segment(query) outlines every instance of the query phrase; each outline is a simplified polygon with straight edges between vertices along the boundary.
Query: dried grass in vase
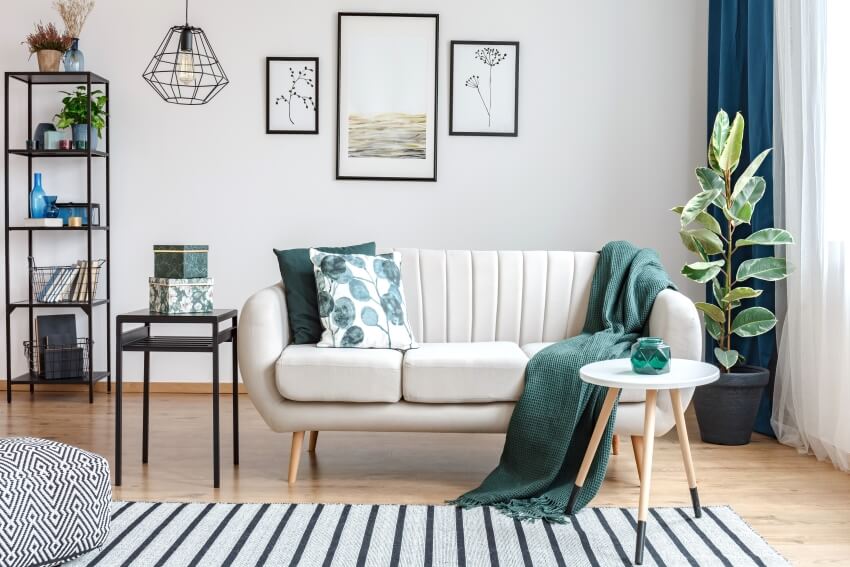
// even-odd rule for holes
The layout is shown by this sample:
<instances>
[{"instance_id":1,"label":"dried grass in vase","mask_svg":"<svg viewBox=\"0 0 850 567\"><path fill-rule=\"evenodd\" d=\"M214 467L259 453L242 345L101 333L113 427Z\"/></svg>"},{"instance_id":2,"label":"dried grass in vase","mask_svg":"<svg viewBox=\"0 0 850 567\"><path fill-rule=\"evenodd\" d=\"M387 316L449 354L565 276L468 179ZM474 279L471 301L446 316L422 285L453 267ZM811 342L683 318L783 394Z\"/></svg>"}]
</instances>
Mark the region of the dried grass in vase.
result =
<instances>
[{"instance_id":1,"label":"dried grass in vase","mask_svg":"<svg viewBox=\"0 0 850 567\"><path fill-rule=\"evenodd\" d=\"M69 35L73 38L79 38L81 33L82 28L88 16L95 6L95 0L55 0L53 6L59 13L64 22Z\"/></svg>"}]
</instances>

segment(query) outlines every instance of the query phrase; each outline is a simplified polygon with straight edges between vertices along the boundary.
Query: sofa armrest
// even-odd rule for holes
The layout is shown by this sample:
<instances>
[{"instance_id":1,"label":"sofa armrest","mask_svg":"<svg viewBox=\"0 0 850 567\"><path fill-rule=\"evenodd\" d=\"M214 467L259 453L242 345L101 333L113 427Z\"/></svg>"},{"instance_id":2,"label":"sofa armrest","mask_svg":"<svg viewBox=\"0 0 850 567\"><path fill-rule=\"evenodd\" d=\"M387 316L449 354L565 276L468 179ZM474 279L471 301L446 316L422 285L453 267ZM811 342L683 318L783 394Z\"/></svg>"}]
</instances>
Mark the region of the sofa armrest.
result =
<instances>
[{"instance_id":1,"label":"sofa armrest","mask_svg":"<svg viewBox=\"0 0 850 567\"><path fill-rule=\"evenodd\" d=\"M702 330L698 313L693 303L688 297L677 291L670 289L659 292L652 309L649 321L649 330L651 335L663 338L670 347L672 356L676 358L695 360L702 360ZM672 412L672 407L669 395L658 395L657 408L665 412ZM683 405L686 409L693 395L693 389L683 390L681 396Z\"/></svg>"},{"instance_id":2,"label":"sofa armrest","mask_svg":"<svg viewBox=\"0 0 850 567\"><path fill-rule=\"evenodd\" d=\"M282 283L260 290L249 298L243 307L238 326L238 357L242 378L252 402L260 414L268 423L276 405L283 399L276 386L275 377L275 365L285 346L290 342L287 309Z\"/></svg>"}]
</instances>

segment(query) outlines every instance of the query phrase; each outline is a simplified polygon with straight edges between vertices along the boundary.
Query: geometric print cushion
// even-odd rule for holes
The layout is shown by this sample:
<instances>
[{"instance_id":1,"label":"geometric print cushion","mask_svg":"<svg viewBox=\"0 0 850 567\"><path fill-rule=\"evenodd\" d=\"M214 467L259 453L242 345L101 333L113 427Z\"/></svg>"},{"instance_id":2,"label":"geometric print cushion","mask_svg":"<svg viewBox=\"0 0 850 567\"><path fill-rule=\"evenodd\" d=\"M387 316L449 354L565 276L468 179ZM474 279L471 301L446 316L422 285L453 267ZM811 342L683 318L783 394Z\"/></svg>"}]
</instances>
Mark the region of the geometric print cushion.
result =
<instances>
[{"instance_id":1,"label":"geometric print cushion","mask_svg":"<svg viewBox=\"0 0 850 567\"><path fill-rule=\"evenodd\" d=\"M416 347L406 309L400 267L401 256L397 252L377 256L327 253L316 249L310 249L310 257L313 264L316 279L319 314L324 330L318 347L378 348L404 350Z\"/></svg>"},{"instance_id":2,"label":"geometric print cushion","mask_svg":"<svg viewBox=\"0 0 850 567\"><path fill-rule=\"evenodd\" d=\"M108 461L101 456L58 442L33 438L2 438L0 442L0 565L12 567L57 565L102 545L108 534L110 517L111 485Z\"/></svg>"}]
</instances>

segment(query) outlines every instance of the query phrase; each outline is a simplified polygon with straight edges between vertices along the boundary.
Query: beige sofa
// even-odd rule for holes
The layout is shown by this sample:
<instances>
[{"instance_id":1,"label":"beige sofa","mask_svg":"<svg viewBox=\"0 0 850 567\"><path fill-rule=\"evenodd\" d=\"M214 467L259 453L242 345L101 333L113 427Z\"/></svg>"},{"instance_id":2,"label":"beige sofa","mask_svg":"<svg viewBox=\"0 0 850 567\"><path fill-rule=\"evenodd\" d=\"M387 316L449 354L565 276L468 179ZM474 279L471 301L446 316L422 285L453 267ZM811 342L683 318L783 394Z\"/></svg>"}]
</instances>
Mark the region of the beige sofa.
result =
<instances>
[{"instance_id":1,"label":"beige sofa","mask_svg":"<svg viewBox=\"0 0 850 567\"><path fill-rule=\"evenodd\" d=\"M523 391L525 367L530 357L549 344L579 334L584 323L592 278L598 257L596 253L559 251L480 251L397 249L402 255L402 276L410 321L420 348L404 353L392 350L325 348L291 344L283 289L281 283L256 292L244 305L239 324L238 356L242 376L250 398L267 424L276 432L293 432L289 481L295 482L304 431L312 431L311 447L319 431L364 431L504 433L515 402ZM657 297L650 319L650 334L665 338L678 358L700 359L702 343L697 311L688 297L669 289ZM622 391L615 433L634 437L638 443L643 430L644 391ZM657 403L657 435L664 435L675 423L669 396L661 394ZM689 404L692 392L683 392L683 404Z\"/></svg>"}]
</instances>

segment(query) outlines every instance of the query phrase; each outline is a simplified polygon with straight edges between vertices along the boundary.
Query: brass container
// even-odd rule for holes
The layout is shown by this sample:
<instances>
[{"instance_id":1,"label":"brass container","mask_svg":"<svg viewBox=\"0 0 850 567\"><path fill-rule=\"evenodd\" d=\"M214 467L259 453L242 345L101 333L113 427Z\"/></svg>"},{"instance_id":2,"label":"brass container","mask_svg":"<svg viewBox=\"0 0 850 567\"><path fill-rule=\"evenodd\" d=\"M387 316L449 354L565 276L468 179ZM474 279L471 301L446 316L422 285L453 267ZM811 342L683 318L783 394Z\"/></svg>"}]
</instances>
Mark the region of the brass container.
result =
<instances>
[{"instance_id":1,"label":"brass container","mask_svg":"<svg viewBox=\"0 0 850 567\"><path fill-rule=\"evenodd\" d=\"M59 66L63 56L63 52L56 50L41 50L36 53L40 72L55 72L59 71Z\"/></svg>"}]
</instances>

